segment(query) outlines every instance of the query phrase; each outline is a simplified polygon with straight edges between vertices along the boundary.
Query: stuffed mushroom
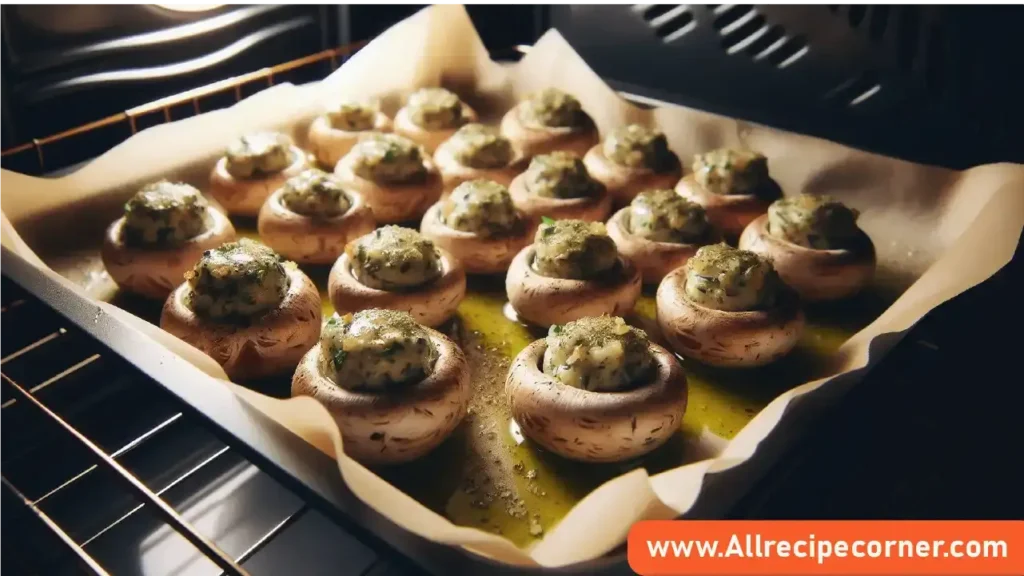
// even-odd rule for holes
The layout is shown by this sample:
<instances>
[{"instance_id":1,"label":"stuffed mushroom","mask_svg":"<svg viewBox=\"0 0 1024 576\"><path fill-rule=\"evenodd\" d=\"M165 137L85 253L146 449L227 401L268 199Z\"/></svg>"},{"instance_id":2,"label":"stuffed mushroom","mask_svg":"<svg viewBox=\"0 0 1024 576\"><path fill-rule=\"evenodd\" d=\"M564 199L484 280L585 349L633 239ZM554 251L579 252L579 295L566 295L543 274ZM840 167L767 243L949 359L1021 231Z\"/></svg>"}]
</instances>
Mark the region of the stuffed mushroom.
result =
<instances>
[{"instance_id":1,"label":"stuffed mushroom","mask_svg":"<svg viewBox=\"0 0 1024 576\"><path fill-rule=\"evenodd\" d=\"M768 208L768 213L754 220L745 230L740 239L740 248L762 254L771 259L782 280L797 291L805 301L825 301L841 299L854 295L871 281L876 267L875 249L871 240L857 224L858 212L827 196L802 195L778 200Z\"/></svg>"},{"instance_id":2,"label":"stuffed mushroom","mask_svg":"<svg viewBox=\"0 0 1024 576\"><path fill-rule=\"evenodd\" d=\"M632 261L618 253L615 243L607 234L604 224L577 220L560 220L543 222L536 232L533 244L520 251L513 260L506 279L506 291L510 304L520 319L538 326L549 326L563 323L587 316L622 315L631 312L641 292L641 276Z\"/></svg>"},{"instance_id":3,"label":"stuffed mushroom","mask_svg":"<svg viewBox=\"0 0 1024 576\"><path fill-rule=\"evenodd\" d=\"M462 183L446 198L429 209L422 220L420 230L422 235L450 253L462 263L469 274L493 274L507 270L514 256L531 242L535 224L516 208L506 187L496 182L480 179Z\"/></svg>"},{"instance_id":4,"label":"stuffed mushroom","mask_svg":"<svg viewBox=\"0 0 1024 576\"><path fill-rule=\"evenodd\" d=\"M510 193L516 206L531 218L574 219L590 221L604 221L610 213L612 201L604 185L592 178L582 160L571 152L559 151L536 156L532 159L527 170L515 178L510 185Z\"/></svg>"},{"instance_id":5,"label":"stuffed mushroom","mask_svg":"<svg viewBox=\"0 0 1024 576\"><path fill-rule=\"evenodd\" d=\"M665 338L676 352L709 365L725 367L751 367L767 364L787 354L797 343L804 327L804 317L797 294L780 280L770 261L752 252L736 249L722 243L701 247L685 266L670 273L659 286L656 297L657 320Z\"/></svg>"},{"instance_id":6,"label":"stuffed mushroom","mask_svg":"<svg viewBox=\"0 0 1024 576\"><path fill-rule=\"evenodd\" d=\"M475 179L489 179L508 187L516 174L519 158L510 141L493 128L477 123L464 125L439 147L434 154L434 161L444 180L444 192L448 193L461 183Z\"/></svg>"},{"instance_id":7,"label":"stuffed mushroom","mask_svg":"<svg viewBox=\"0 0 1024 576\"><path fill-rule=\"evenodd\" d=\"M683 196L703 206L709 218L728 238L735 240L749 223L766 211L771 202L781 196L781 189L769 175L767 159L764 155L750 150L721 148L696 156L692 168L693 172L678 183L676 190Z\"/></svg>"},{"instance_id":8,"label":"stuffed mushroom","mask_svg":"<svg viewBox=\"0 0 1024 576\"><path fill-rule=\"evenodd\" d=\"M185 274L204 251L235 239L235 230L226 216L211 206L197 189L186 184L161 181L144 186L124 204L124 214L110 225L105 234L101 255L106 270L121 289L149 298L164 299L182 280Z\"/></svg>"},{"instance_id":9,"label":"stuffed mushroom","mask_svg":"<svg viewBox=\"0 0 1024 576\"><path fill-rule=\"evenodd\" d=\"M231 215L255 217L268 197L288 179L300 173L308 167L309 160L305 152L294 145L289 137L283 134L271 132L258 132L244 135L230 143L224 156L218 160L211 174L209 194Z\"/></svg>"},{"instance_id":10,"label":"stuffed mushroom","mask_svg":"<svg viewBox=\"0 0 1024 576\"><path fill-rule=\"evenodd\" d=\"M392 122L386 115L371 105L345 101L339 104L316 118L310 126L308 133L309 146L320 164L332 170L341 158L345 156L358 141L361 135L369 131L388 132L392 130Z\"/></svg>"},{"instance_id":11,"label":"stuffed mushroom","mask_svg":"<svg viewBox=\"0 0 1024 576\"><path fill-rule=\"evenodd\" d=\"M501 121L501 132L525 158L557 151L571 152L581 157L599 141L598 131L592 119L583 110L580 101L570 94L555 88L548 88L532 94L506 113Z\"/></svg>"},{"instance_id":12,"label":"stuffed mushroom","mask_svg":"<svg viewBox=\"0 0 1024 576\"><path fill-rule=\"evenodd\" d=\"M400 223L419 219L430 205L440 198L442 190L442 181L434 165L421 146L400 135L372 132L364 135L348 154L338 162L335 171L345 189L361 196L371 208L375 221L382 223Z\"/></svg>"},{"instance_id":13,"label":"stuffed mushroom","mask_svg":"<svg viewBox=\"0 0 1024 576\"><path fill-rule=\"evenodd\" d=\"M399 110L395 118L394 125L395 132L417 143L432 153L463 126L469 123L476 122L477 116L473 109L463 102L455 93L443 88L423 88L412 93L408 98L405 106Z\"/></svg>"},{"instance_id":14,"label":"stuffed mushroom","mask_svg":"<svg viewBox=\"0 0 1024 576\"><path fill-rule=\"evenodd\" d=\"M671 189L645 191L636 196L629 206L616 212L607 224L609 236L614 240L620 253L631 259L640 270L645 283L657 284L671 271L685 264L695 253L700 246L718 242L719 235L709 223L702 207L683 198Z\"/></svg>"},{"instance_id":15,"label":"stuffed mushroom","mask_svg":"<svg viewBox=\"0 0 1024 576\"><path fill-rule=\"evenodd\" d=\"M321 303L318 291L311 280L292 263L284 260L269 247L246 238L205 252L186 277L186 281L171 293L163 308L160 321L161 328L210 356L219 363L232 380L245 380L277 375L292 371L306 351L316 343L320 331Z\"/></svg>"},{"instance_id":16,"label":"stuffed mushroom","mask_svg":"<svg viewBox=\"0 0 1024 576\"><path fill-rule=\"evenodd\" d=\"M415 230L394 226L384 226L350 243L329 274L328 288L331 301L338 313L347 313L374 308L384 308L409 312L418 322L428 326L438 326L446 321L454 314L466 291L465 271L460 261Z\"/></svg>"},{"instance_id":17,"label":"stuffed mushroom","mask_svg":"<svg viewBox=\"0 0 1024 576\"><path fill-rule=\"evenodd\" d=\"M266 201L258 216L258 230L260 238L269 246L286 258L303 264L333 264L343 252L348 242L372 231L375 227L372 212L360 195L345 190L337 176L315 169L310 169L290 179Z\"/></svg>"},{"instance_id":18,"label":"stuffed mushroom","mask_svg":"<svg viewBox=\"0 0 1024 576\"><path fill-rule=\"evenodd\" d=\"M408 313L389 310L372 309L333 317L325 324L318 345L308 351L295 372L292 382L292 396L311 396L326 407L335 420L342 435L345 452L351 457L366 464L391 464L413 460L433 450L450 435L466 415L471 394L469 367L461 350L449 339L437 331L420 325Z\"/></svg>"},{"instance_id":19,"label":"stuffed mushroom","mask_svg":"<svg viewBox=\"0 0 1024 576\"><path fill-rule=\"evenodd\" d=\"M506 379L506 392L512 415L525 435L546 449L566 458L588 462L614 462L639 457L661 446L679 429L687 404L687 379L679 363L671 352L649 341L645 332L626 324L623 318L604 316L584 318L550 328L546 338L532 343L517 356Z\"/></svg>"},{"instance_id":20,"label":"stuffed mushroom","mask_svg":"<svg viewBox=\"0 0 1024 576\"><path fill-rule=\"evenodd\" d=\"M583 159L592 177L604 184L617 206L624 206L643 190L674 187L682 173L680 161L669 148L665 134L657 129L634 124L618 128L607 135L603 142L592 147Z\"/></svg>"}]
</instances>

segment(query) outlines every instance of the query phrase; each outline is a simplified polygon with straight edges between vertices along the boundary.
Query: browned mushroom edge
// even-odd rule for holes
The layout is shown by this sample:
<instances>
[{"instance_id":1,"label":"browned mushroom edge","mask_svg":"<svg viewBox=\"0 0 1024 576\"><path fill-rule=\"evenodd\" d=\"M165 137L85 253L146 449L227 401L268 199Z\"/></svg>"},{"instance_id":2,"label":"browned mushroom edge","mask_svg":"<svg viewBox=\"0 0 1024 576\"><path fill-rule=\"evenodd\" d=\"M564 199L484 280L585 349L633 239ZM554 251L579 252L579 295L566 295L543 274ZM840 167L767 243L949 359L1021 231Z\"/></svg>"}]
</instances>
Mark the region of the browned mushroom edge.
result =
<instances>
[{"instance_id":1,"label":"browned mushroom edge","mask_svg":"<svg viewBox=\"0 0 1024 576\"><path fill-rule=\"evenodd\" d=\"M687 404L687 379L678 361L669 351L653 343L648 344L655 361L656 370L650 381L630 390L613 392L589 391L569 386L544 373L540 367L547 343L542 338L527 346L515 359L509 371L505 385L506 397L513 417L525 435L543 447L565 458L587 462L612 462L630 459L646 454L663 444L679 429Z\"/></svg>"},{"instance_id":2,"label":"browned mushroom edge","mask_svg":"<svg viewBox=\"0 0 1024 576\"><path fill-rule=\"evenodd\" d=\"M659 171L641 168L630 168L617 164L606 157L601 143L590 148L582 160L592 178L604 184L612 198L615 207L621 207L629 204L640 192L653 189L673 188L681 177L682 167L677 156L673 155L673 163L668 169Z\"/></svg>"},{"instance_id":3,"label":"browned mushroom edge","mask_svg":"<svg viewBox=\"0 0 1024 576\"><path fill-rule=\"evenodd\" d=\"M329 272L328 293L335 310L340 314L351 313L366 309L377 308L409 312L417 322L425 326L434 327L441 325L454 315L466 292L466 279L465 270L461 262L443 248L438 247L442 270L441 276L429 283L412 289L391 291L372 288L363 284L352 274L350 257L343 253Z\"/></svg>"},{"instance_id":4,"label":"browned mushroom edge","mask_svg":"<svg viewBox=\"0 0 1024 576\"><path fill-rule=\"evenodd\" d=\"M347 243L373 231L376 225L371 210L359 194L347 193L352 203L346 212L330 218L315 218L296 213L286 207L281 200L284 191L282 187L269 197L260 212L257 223L259 237L268 246L287 259L304 264L332 264L343 253Z\"/></svg>"},{"instance_id":5,"label":"browned mushroom edge","mask_svg":"<svg viewBox=\"0 0 1024 576\"><path fill-rule=\"evenodd\" d=\"M777 183L770 181L758 193L727 195L712 193L699 184L691 173L679 181L675 189L682 196L704 207L710 222L717 228L721 230L727 239L735 242L749 223L766 212L771 202L783 195Z\"/></svg>"},{"instance_id":6,"label":"browned mushroom edge","mask_svg":"<svg viewBox=\"0 0 1024 576\"><path fill-rule=\"evenodd\" d=\"M594 146L599 143L599 134L592 120L587 116L587 122L584 126L538 128L530 127L523 124L519 116L519 104L503 116L499 129L523 158L528 159L538 155L551 153L557 151L567 151L582 157Z\"/></svg>"},{"instance_id":7,"label":"browned mushroom edge","mask_svg":"<svg viewBox=\"0 0 1024 576\"><path fill-rule=\"evenodd\" d=\"M377 393L350 391L342 388L320 371L321 346L315 346L305 354L294 374L291 390L292 396L308 395L319 401L333 417L343 437L345 452L351 457L366 464L390 464L413 460L433 450L448 437L465 417L471 395L469 367L461 350L450 340L437 331L429 330L430 336L439 354L433 372L420 382L400 389Z\"/></svg>"},{"instance_id":8,"label":"browned mushroom edge","mask_svg":"<svg viewBox=\"0 0 1024 576\"><path fill-rule=\"evenodd\" d=\"M209 195L215 200L231 215L256 217L267 198L290 178L299 174L309 167L309 158L306 152L293 145L290 150L294 161L282 171L262 178L244 179L235 178L227 170L227 157L221 157L214 167L210 177Z\"/></svg>"},{"instance_id":9,"label":"browned mushroom edge","mask_svg":"<svg viewBox=\"0 0 1024 576\"><path fill-rule=\"evenodd\" d=\"M632 311L641 292L642 282L640 272L629 259L620 255L618 265L612 270L595 279L581 280L546 277L533 270L534 248L531 244L520 251L513 260L506 278L506 293L512 307L521 319L535 325L545 327L569 322L583 317L604 315L625 316Z\"/></svg>"},{"instance_id":10,"label":"browned mushroom edge","mask_svg":"<svg viewBox=\"0 0 1024 576\"><path fill-rule=\"evenodd\" d=\"M211 224L207 230L177 246L162 248L132 247L125 244L123 235L125 216L120 217L108 227L101 250L101 258L108 273L121 289L152 299L165 299L183 280L185 273L192 268L206 250L218 247L235 239L236 231L227 216L211 206L206 208Z\"/></svg>"},{"instance_id":11,"label":"browned mushroom edge","mask_svg":"<svg viewBox=\"0 0 1024 576\"><path fill-rule=\"evenodd\" d=\"M341 130L333 127L327 114L318 117L311 123L308 133L309 146L320 164L329 170L334 168L339 160L346 155L366 131L353 131ZM392 121L383 112L377 112L374 119L374 124L371 130L377 132L392 132Z\"/></svg>"},{"instance_id":12,"label":"browned mushroom edge","mask_svg":"<svg viewBox=\"0 0 1024 576\"><path fill-rule=\"evenodd\" d=\"M440 198L442 191L442 180L430 158L423 159L426 176L424 181L388 185L375 182L357 175L352 168L351 164L354 159L351 153L338 162L334 172L339 178L344 189L362 197L371 210L375 221L381 224L390 224L406 222L420 219L428 207Z\"/></svg>"},{"instance_id":13,"label":"browned mushroom edge","mask_svg":"<svg viewBox=\"0 0 1024 576\"><path fill-rule=\"evenodd\" d=\"M684 265L696 252L703 245L720 242L720 234L714 230L699 243L691 244L655 241L635 234L629 229L629 207L618 210L607 223L608 234L616 244L619 252L633 261L641 273L645 284L656 285L671 271Z\"/></svg>"},{"instance_id":14,"label":"browned mushroom edge","mask_svg":"<svg viewBox=\"0 0 1024 576\"><path fill-rule=\"evenodd\" d=\"M693 302L684 292L687 271L685 267L670 272L658 287L656 298L657 321L665 339L675 352L709 365L723 367L753 367L768 364L787 354L796 346L804 327L804 316L797 294L791 290L783 289L775 306L766 310L734 312L712 309Z\"/></svg>"},{"instance_id":15,"label":"browned mushroom edge","mask_svg":"<svg viewBox=\"0 0 1024 576\"><path fill-rule=\"evenodd\" d=\"M523 216L515 230L510 234L491 237L482 237L471 232L453 229L442 223L440 218L442 203L434 203L421 220L420 232L437 246L445 250L461 262L468 274L494 274L506 271L514 257L522 248L531 244L536 230L537 223Z\"/></svg>"},{"instance_id":16,"label":"browned mushroom edge","mask_svg":"<svg viewBox=\"0 0 1024 576\"><path fill-rule=\"evenodd\" d=\"M464 124L477 122L478 118L477 114L468 104L462 103L462 110L463 124L451 128L439 130L428 130L419 126L412 121L408 108L404 106L396 114L393 125L394 132L409 139L423 147L431 155Z\"/></svg>"},{"instance_id":17,"label":"browned mushroom edge","mask_svg":"<svg viewBox=\"0 0 1024 576\"><path fill-rule=\"evenodd\" d=\"M443 144L438 147L433 156L434 162L443 179L443 192L442 196L446 196L453 190L461 184L468 181L479 179L491 180L504 186L508 187L523 168L521 157L516 156L504 167L489 169L474 168L461 164L454 156L449 146Z\"/></svg>"},{"instance_id":18,"label":"browned mushroom edge","mask_svg":"<svg viewBox=\"0 0 1024 576\"><path fill-rule=\"evenodd\" d=\"M876 253L871 239L862 230L848 249L821 250L804 247L770 234L768 230L768 217L765 213L749 224L741 236L739 243L740 249L753 251L769 258L782 280L799 293L801 299L812 302L837 300L853 296L871 282L876 267Z\"/></svg>"},{"instance_id":19,"label":"browned mushroom edge","mask_svg":"<svg viewBox=\"0 0 1024 576\"><path fill-rule=\"evenodd\" d=\"M190 288L187 282L183 283L171 293L164 305L160 321L161 328L210 356L222 366L230 379L241 381L289 373L308 350L318 342L321 324L321 302L318 290L310 279L297 268L290 266L286 269L290 282L288 292L279 306L247 325L211 321L200 317L185 304L185 297Z\"/></svg>"},{"instance_id":20,"label":"browned mushroom edge","mask_svg":"<svg viewBox=\"0 0 1024 576\"><path fill-rule=\"evenodd\" d=\"M603 222L611 212L612 199L603 185L597 195L577 198L550 198L531 194L527 189L525 172L515 177L509 186L509 192L515 206L530 218L536 220L546 217L557 220L566 219L575 219L596 222Z\"/></svg>"}]
</instances>

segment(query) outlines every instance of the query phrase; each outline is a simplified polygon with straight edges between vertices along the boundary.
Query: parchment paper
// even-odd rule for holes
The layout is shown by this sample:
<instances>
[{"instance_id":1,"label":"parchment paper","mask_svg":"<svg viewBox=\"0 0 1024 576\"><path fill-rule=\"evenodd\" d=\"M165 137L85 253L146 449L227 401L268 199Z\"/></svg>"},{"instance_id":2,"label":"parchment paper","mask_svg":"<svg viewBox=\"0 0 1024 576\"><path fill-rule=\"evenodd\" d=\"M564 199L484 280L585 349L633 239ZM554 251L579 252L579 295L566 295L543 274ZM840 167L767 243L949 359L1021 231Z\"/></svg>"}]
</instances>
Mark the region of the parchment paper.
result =
<instances>
[{"instance_id":1,"label":"parchment paper","mask_svg":"<svg viewBox=\"0 0 1024 576\"><path fill-rule=\"evenodd\" d=\"M460 6L434 6L389 29L322 83L301 87L281 85L258 94L229 109L145 130L69 177L50 181L2 171L2 243L60 281L86 295L87 279L68 280L51 271L46 255L67 252L60 230L95 230L97 239L130 193L145 182L167 176L201 184L228 139L259 127L289 131L303 145L305 128L326 101L341 97L379 99L385 112L395 113L403 95L420 86L443 85L457 91L493 122L524 93L549 85L577 95L603 132L625 122L655 123L665 131L673 149L686 163L693 154L716 146L744 144L768 155L772 174L788 195L802 192L829 193L862 211L860 223L873 239L882 265L880 282L901 295L885 313L842 346L830 365L835 374L864 371L927 311L991 276L1011 259L1024 223L1024 166L1006 164L983 166L962 172L922 166L857 151L826 141L787 133L679 107L641 110L622 100L592 72L556 32L548 32L519 65L507 66L491 62L465 11ZM452 524L344 455L340 435L326 411L311 399L277 400L229 383L215 361L154 326L103 301L102 293L88 292L101 308L190 361L211 377L210 385L223 385L336 459L344 480L357 497L395 523L423 537L517 565L561 566L598 557L621 545L631 524L640 519L671 519L687 512L705 489L711 472L726 486L735 467L751 458L768 434L782 434L800 407L842 395L856 378L826 378L801 385L773 400L714 458L650 476L641 468L608 482L585 498L535 546L525 551L497 535Z\"/></svg>"}]
</instances>

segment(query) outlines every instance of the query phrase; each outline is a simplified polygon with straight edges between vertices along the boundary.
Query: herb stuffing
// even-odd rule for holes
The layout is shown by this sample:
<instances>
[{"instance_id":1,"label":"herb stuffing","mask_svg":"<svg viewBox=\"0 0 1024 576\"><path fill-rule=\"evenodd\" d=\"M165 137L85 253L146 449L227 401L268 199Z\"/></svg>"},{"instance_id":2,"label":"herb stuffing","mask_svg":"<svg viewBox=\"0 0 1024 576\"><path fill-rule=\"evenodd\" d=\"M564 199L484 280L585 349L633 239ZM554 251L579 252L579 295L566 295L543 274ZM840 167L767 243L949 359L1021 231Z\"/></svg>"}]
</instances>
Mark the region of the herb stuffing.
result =
<instances>
[{"instance_id":1,"label":"herb stuffing","mask_svg":"<svg viewBox=\"0 0 1024 576\"><path fill-rule=\"evenodd\" d=\"M371 309L340 318L336 315L324 326L319 346L323 360L321 370L339 386L345 389L372 392L384 392L395 387L415 384L431 374L439 355L427 329L415 322L412 316L405 312Z\"/></svg>"}]
</instances>

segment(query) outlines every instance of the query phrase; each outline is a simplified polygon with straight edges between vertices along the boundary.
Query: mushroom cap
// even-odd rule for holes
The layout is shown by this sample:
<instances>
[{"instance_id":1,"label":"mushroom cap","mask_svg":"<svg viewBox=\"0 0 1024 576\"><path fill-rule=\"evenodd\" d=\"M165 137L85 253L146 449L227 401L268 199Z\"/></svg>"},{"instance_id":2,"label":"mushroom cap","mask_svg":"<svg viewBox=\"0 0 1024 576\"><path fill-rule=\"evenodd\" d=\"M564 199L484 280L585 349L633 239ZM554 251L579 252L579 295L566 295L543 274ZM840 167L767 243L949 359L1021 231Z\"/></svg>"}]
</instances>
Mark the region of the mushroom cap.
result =
<instances>
[{"instance_id":1,"label":"mushroom cap","mask_svg":"<svg viewBox=\"0 0 1024 576\"><path fill-rule=\"evenodd\" d=\"M773 199L782 194L778 184L773 181L765 185L769 188L756 194L723 195L712 193L699 184L691 173L679 181L675 188L680 195L704 207L710 222L728 238L737 239L748 224L766 212Z\"/></svg>"},{"instance_id":2,"label":"mushroom cap","mask_svg":"<svg viewBox=\"0 0 1024 576\"><path fill-rule=\"evenodd\" d=\"M615 462L641 456L664 444L679 428L687 405L687 379L678 361L669 351L653 343L649 343L655 368L651 382L626 391L608 392L589 391L565 385L542 371L541 363L546 347L545 339L534 342L521 351L512 364L506 380L505 391L512 415L525 435L545 448L565 458L588 462Z\"/></svg>"},{"instance_id":3,"label":"mushroom cap","mask_svg":"<svg viewBox=\"0 0 1024 576\"><path fill-rule=\"evenodd\" d=\"M630 168L616 163L607 158L600 143L590 148L583 159L585 165L592 178L604 184L612 198L615 206L620 207L629 204L636 195L645 190L664 188L673 188L681 176L682 172L682 166L677 157L673 156L674 160L673 164L668 170L658 171L647 169Z\"/></svg>"},{"instance_id":4,"label":"mushroom cap","mask_svg":"<svg viewBox=\"0 0 1024 576\"><path fill-rule=\"evenodd\" d=\"M325 406L334 419L342 434L345 452L351 457L366 464L390 464L413 460L433 450L450 435L466 415L471 395L469 366L461 350L450 340L437 331L429 330L430 336L439 354L433 372L418 383L379 393L351 391L338 386L320 371L321 346L315 346L306 353L295 372L291 388L292 396L311 396Z\"/></svg>"},{"instance_id":5,"label":"mushroom cap","mask_svg":"<svg viewBox=\"0 0 1024 576\"><path fill-rule=\"evenodd\" d=\"M359 194L347 193L352 203L346 212L330 218L314 218L291 211L281 201L283 188L274 192L266 201L258 216L258 232L261 240L285 258L303 264L332 264L343 252L348 242L373 231L376 225L371 210Z\"/></svg>"},{"instance_id":6,"label":"mushroom cap","mask_svg":"<svg viewBox=\"0 0 1024 576\"><path fill-rule=\"evenodd\" d=\"M698 243L689 244L655 241L632 233L628 227L630 209L626 207L617 211L607 223L608 234L616 244L619 252L630 259L640 271L645 284L658 284L669 272L686 264L702 245L716 243L720 240L718 232L714 231Z\"/></svg>"},{"instance_id":7,"label":"mushroom cap","mask_svg":"<svg viewBox=\"0 0 1024 576\"><path fill-rule=\"evenodd\" d=\"M443 248L438 247L442 270L441 276L426 284L410 290L390 291L368 287L357 280L351 272L351 261L348 255L343 253L329 272L328 285L329 296L336 311L341 314L374 308L408 311L418 323L431 327L439 326L449 319L456 311L466 292L466 276L462 263Z\"/></svg>"},{"instance_id":8,"label":"mushroom cap","mask_svg":"<svg viewBox=\"0 0 1024 576\"><path fill-rule=\"evenodd\" d=\"M732 312L713 309L697 304L687 297L684 290L687 274L686 268L678 268L667 275L658 288L656 296L657 320L664 337L675 352L708 365L724 367L752 367L768 364L790 352L798 342L804 328L804 315L795 292L783 289L775 306L766 310Z\"/></svg>"},{"instance_id":9,"label":"mushroom cap","mask_svg":"<svg viewBox=\"0 0 1024 576\"><path fill-rule=\"evenodd\" d=\"M768 218L765 213L750 223L740 236L739 248L762 254L771 260L781 279L798 293L803 300L812 302L838 300L854 295L870 282L874 274L876 263L875 248L870 238L863 231L856 237L856 241L847 249L821 250L808 248L777 237L768 232Z\"/></svg>"},{"instance_id":10,"label":"mushroom cap","mask_svg":"<svg viewBox=\"0 0 1024 576\"><path fill-rule=\"evenodd\" d=\"M309 167L309 158L306 152L293 145L290 150L294 161L282 171L264 178L246 179L237 179L227 171L227 157L221 157L214 167L210 177L209 195L221 205L228 214L232 215L256 217L267 198L290 178L299 174Z\"/></svg>"},{"instance_id":11,"label":"mushroom cap","mask_svg":"<svg viewBox=\"0 0 1024 576\"><path fill-rule=\"evenodd\" d=\"M610 214L612 203L612 198L603 186L597 196L574 198L551 198L531 194L527 189L525 172L515 177L509 186L509 192L516 207L533 220L539 221L542 217L548 217L556 220L567 219L575 219L594 222L603 222Z\"/></svg>"},{"instance_id":12,"label":"mushroom cap","mask_svg":"<svg viewBox=\"0 0 1024 576\"><path fill-rule=\"evenodd\" d=\"M453 190L461 184L468 181L479 179L491 180L504 186L508 187L516 176L522 169L522 157L514 156L507 166L489 169L477 168L464 165L457 160L449 147L442 144L433 152L433 160L441 175L443 182L443 192L442 196L446 196ZM514 154L518 154L518 150L513 148Z\"/></svg>"},{"instance_id":13,"label":"mushroom cap","mask_svg":"<svg viewBox=\"0 0 1024 576\"><path fill-rule=\"evenodd\" d=\"M350 154L339 161L334 171L346 191L362 197L371 210L375 221L384 224L407 222L421 218L426 209L440 198L442 190L442 181L432 161L425 157L423 163L426 170L426 179L421 182L394 184L379 184L356 174L350 164L354 160Z\"/></svg>"},{"instance_id":14,"label":"mushroom cap","mask_svg":"<svg viewBox=\"0 0 1024 576\"><path fill-rule=\"evenodd\" d=\"M277 308L256 319L249 326L211 321L199 316L185 304L185 296L190 289L187 282L182 283L170 295L164 305L160 321L161 328L207 354L219 363L232 380L246 380L284 374L294 369L304 353L318 343L321 324L321 302L318 290L310 279L297 268L290 266L285 268L291 282L284 299Z\"/></svg>"},{"instance_id":15,"label":"mushroom cap","mask_svg":"<svg viewBox=\"0 0 1024 576\"><path fill-rule=\"evenodd\" d=\"M101 257L107 271L120 288L153 299L164 299L183 281L185 273L191 269L205 251L235 240L236 231L226 215L211 206L206 208L211 224L207 230L177 246L153 249L132 247L125 244L123 237L125 217L120 217L108 227L101 250Z\"/></svg>"},{"instance_id":16,"label":"mushroom cap","mask_svg":"<svg viewBox=\"0 0 1024 576\"><path fill-rule=\"evenodd\" d=\"M445 250L461 262L468 274L495 274L507 270L512 260L519 251L532 243L537 223L523 217L512 234L490 237L482 237L474 233L450 228L440 221L442 203L438 202L431 207L423 217L419 231L437 246Z\"/></svg>"},{"instance_id":17,"label":"mushroom cap","mask_svg":"<svg viewBox=\"0 0 1024 576\"><path fill-rule=\"evenodd\" d=\"M410 112L407 106L403 106L396 114L393 125L394 132L411 140L424 147L428 153L433 154L443 142L449 139L462 125L440 130L428 130L419 126L412 121ZM469 105L462 103L462 115L465 123L472 123L478 120L477 114Z\"/></svg>"},{"instance_id":18,"label":"mushroom cap","mask_svg":"<svg viewBox=\"0 0 1024 576\"><path fill-rule=\"evenodd\" d=\"M500 130L522 157L528 159L534 156L559 151L568 151L582 157L594 146L599 143L599 132L588 115L586 124L581 126L536 128L524 125L519 116L520 104L512 108L503 116L500 126Z\"/></svg>"},{"instance_id":19,"label":"mushroom cap","mask_svg":"<svg viewBox=\"0 0 1024 576\"><path fill-rule=\"evenodd\" d=\"M308 131L308 139L309 145L318 162L329 169L333 169L341 158L347 154L365 132L341 130L333 127L327 115L320 115L312 123ZM392 121L383 113L378 111L374 118L374 125L370 130L378 132L390 132L392 128Z\"/></svg>"},{"instance_id":20,"label":"mushroom cap","mask_svg":"<svg viewBox=\"0 0 1024 576\"><path fill-rule=\"evenodd\" d=\"M624 316L631 312L640 294L642 285L641 274L630 260L620 255L618 267L594 279L580 280L546 277L534 271L531 264L534 256L534 248L531 244L520 251L513 260L506 278L506 291L510 304L521 318L534 325L545 327L555 324L561 324L584 317L605 315Z\"/></svg>"}]
</instances>

